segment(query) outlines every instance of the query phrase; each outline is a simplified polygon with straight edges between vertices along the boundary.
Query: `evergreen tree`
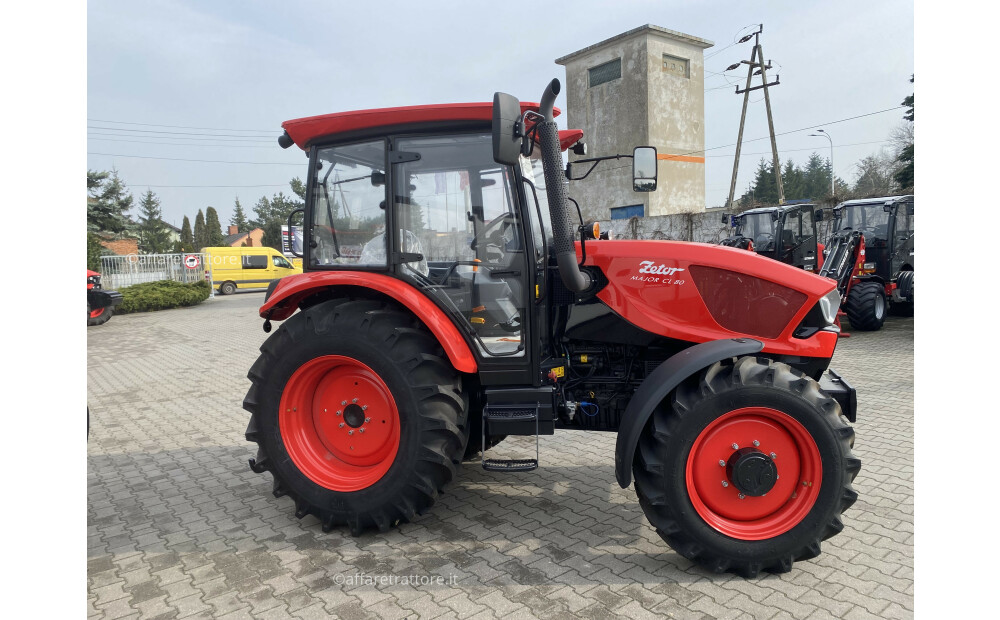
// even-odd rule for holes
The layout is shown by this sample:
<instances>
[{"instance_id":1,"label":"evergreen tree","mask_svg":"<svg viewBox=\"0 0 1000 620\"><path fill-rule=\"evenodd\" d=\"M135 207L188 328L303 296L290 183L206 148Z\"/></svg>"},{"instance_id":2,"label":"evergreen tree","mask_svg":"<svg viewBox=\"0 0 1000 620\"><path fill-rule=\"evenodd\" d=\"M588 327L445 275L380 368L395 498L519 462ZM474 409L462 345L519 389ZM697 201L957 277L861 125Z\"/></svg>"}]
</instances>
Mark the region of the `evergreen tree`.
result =
<instances>
[{"instance_id":1,"label":"evergreen tree","mask_svg":"<svg viewBox=\"0 0 1000 620\"><path fill-rule=\"evenodd\" d=\"M198 251L205 247L208 247L204 213L199 209L196 216L193 235L194 237L194 248Z\"/></svg>"},{"instance_id":2,"label":"evergreen tree","mask_svg":"<svg viewBox=\"0 0 1000 620\"><path fill-rule=\"evenodd\" d=\"M911 140L910 143L903 148L897 157L897 161L901 163L902 167L895 173L894 179L900 188L907 189L912 189L914 185L914 144ZM914 97L912 94L905 98L901 104L909 109L904 115L904 119L910 123L914 123ZM910 83L913 83L913 75L911 75Z\"/></svg>"},{"instance_id":3,"label":"evergreen tree","mask_svg":"<svg viewBox=\"0 0 1000 620\"><path fill-rule=\"evenodd\" d=\"M87 213L87 223L88 231L94 232L99 231L108 232L120 236L133 230L134 226L127 214L132 207L133 197L115 168L110 172L97 172L88 170L87 176L88 190Z\"/></svg>"},{"instance_id":4,"label":"evergreen tree","mask_svg":"<svg viewBox=\"0 0 1000 620\"><path fill-rule=\"evenodd\" d=\"M221 224L217 212L214 207L208 206L206 212L206 220L205 224L206 230L206 246L211 247L216 247L225 246L224 236L221 229Z\"/></svg>"},{"instance_id":5,"label":"evergreen tree","mask_svg":"<svg viewBox=\"0 0 1000 620\"><path fill-rule=\"evenodd\" d=\"M230 221L230 225L236 226L239 233L246 233L250 231L249 222L239 200L238 196L235 200L233 215Z\"/></svg>"},{"instance_id":6,"label":"evergreen tree","mask_svg":"<svg viewBox=\"0 0 1000 620\"><path fill-rule=\"evenodd\" d=\"M180 236L179 245L179 251L186 252L190 252L194 251L194 240L191 226L189 218L185 215L183 219Z\"/></svg>"},{"instance_id":7,"label":"evergreen tree","mask_svg":"<svg viewBox=\"0 0 1000 620\"><path fill-rule=\"evenodd\" d=\"M162 220L162 215L159 199L149 188L140 200L139 209L140 215L138 228L140 249L146 253L164 253L170 248L169 235L168 231Z\"/></svg>"}]
</instances>

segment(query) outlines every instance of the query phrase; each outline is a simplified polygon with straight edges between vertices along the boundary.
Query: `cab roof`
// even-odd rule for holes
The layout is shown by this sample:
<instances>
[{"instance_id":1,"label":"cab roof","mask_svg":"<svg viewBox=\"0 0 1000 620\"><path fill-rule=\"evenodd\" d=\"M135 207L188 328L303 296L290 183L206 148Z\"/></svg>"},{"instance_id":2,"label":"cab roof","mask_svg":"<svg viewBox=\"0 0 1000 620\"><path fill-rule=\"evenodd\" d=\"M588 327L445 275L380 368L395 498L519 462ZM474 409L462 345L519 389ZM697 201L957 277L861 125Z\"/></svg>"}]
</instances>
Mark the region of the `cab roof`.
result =
<instances>
[{"instance_id":1,"label":"cab roof","mask_svg":"<svg viewBox=\"0 0 1000 620\"><path fill-rule=\"evenodd\" d=\"M808 202L803 203L785 204L786 205L760 207L748 210L740 213L739 216L750 214L778 212L787 211L809 205L815 206L814 203Z\"/></svg>"},{"instance_id":2,"label":"cab roof","mask_svg":"<svg viewBox=\"0 0 1000 620\"><path fill-rule=\"evenodd\" d=\"M490 123L492 119L492 102L474 102L385 108L342 112L296 119L285 121L281 126L295 144L304 150L315 140L363 130L386 129L396 126L430 123L465 122L477 122ZM523 102L520 105L522 115L528 110L538 112L539 103ZM553 115L558 116L561 111L557 108L553 108Z\"/></svg>"},{"instance_id":3,"label":"cab roof","mask_svg":"<svg viewBox=\"0 0 1000 620\"><path fill-rule=\"evenodd\" d=\"M851 200L843 202L837 205L834 209L839 209L845 206L852 206L874 204L882 204L899 202L903 202L913 199L913 195L899 195L897 196L877 197Z\"/></svg>"}]
</instances>

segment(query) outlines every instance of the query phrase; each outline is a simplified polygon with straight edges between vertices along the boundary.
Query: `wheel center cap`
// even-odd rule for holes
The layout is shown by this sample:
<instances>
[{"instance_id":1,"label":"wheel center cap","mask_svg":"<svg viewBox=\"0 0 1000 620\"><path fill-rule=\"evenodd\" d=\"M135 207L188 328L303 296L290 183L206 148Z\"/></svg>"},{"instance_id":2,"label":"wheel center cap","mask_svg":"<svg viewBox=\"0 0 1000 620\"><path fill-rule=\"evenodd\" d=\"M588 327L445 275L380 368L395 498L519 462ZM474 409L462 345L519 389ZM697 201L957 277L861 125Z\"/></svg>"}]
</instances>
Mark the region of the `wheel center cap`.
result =
<instances>
[{"instance_id":1,"label":"wheel center cap","mask_svg":"<svg viewBox=\"0 0 1000 620\"><path fill-rule=\"evenodd\" d=\"M728 460L726 466L727 476L733 485L744 495L757 497L762 496L773 488L777 480L777 468L772 459L767 455L753 448L746 447L735 451Z\"/></svg>"},{"instance_id":2,"label":"wheel center cap","mask_svg":"<svg viewBox=\"0 0 1000 620\"><path fill-rule=\"evenodd\" d=\"M344 421L350 426L354 428L359 428L364 422L365 416L364 411L361 406L352 403L346 406L344 410Z\"/></svg>"}]
</instances>

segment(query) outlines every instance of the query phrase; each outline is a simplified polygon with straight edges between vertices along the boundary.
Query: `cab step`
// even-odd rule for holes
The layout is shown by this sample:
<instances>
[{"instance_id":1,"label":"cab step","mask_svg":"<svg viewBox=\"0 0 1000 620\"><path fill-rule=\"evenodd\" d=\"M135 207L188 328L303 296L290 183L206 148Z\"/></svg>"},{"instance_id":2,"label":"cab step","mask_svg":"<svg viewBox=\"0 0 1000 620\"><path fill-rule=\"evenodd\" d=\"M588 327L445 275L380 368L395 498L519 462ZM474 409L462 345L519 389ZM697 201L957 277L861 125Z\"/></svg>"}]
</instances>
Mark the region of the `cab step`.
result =
<instances>
[{"instance_id":1,"label":"cab step","mask_svg":"<svg viewBox=\"0 0 1000 620\"><path fill-rule=\"evenodd\" d=\"M482 459L482 465L483 469L488 471L509 472L517 472L530 471L538 468L538 458L535 459Z\"/></svg>"}]
</instances>

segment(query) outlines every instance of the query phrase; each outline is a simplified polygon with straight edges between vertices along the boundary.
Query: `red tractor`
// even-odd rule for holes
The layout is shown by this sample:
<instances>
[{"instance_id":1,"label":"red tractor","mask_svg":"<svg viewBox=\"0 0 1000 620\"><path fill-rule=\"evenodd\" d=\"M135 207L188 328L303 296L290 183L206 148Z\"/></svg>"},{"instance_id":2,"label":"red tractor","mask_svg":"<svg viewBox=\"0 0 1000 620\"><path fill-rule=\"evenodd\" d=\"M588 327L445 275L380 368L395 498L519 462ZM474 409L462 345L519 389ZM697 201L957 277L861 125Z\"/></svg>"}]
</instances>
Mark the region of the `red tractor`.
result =
<instances>
[{"instance_id":1,"label":"red tractor","mask_svg":"<svg viewBox=\"0 0 1000 620\"><path fill-rule=\"evenodd\" d=\"M113 314L116 307L122 303L123 297L118 291L102 289L101 280L101 274L88 269L87 274L87 326L101 325L107 322Z\"/></svg>"},{"instance_id":2,"label":"red tractor","mask_svg":"<svg viewBox=\"0 0 1000 620\"><path fill-rule=\"evenodd\" d=\"M272 321L284 321L261 347L243 405L251 414L245 437L259 446L250 468L273 475L273 494L292 498L296 516L315 515L325 531L344 525L356 536L369 527L384 531L427 511L464 461L481 453L484 470L525 473L538 467L538 437L562 429L617 432L614 473L624 489L634 481L640 507L661 537L679 553L715 572L788 572L793 562L817 556L822 541L844 529L841 514L858 498L851 484L861 466L854 454L855 390L828 367L837 342L836 312L841 300L833 281L738 249L687 242L604 240L569 209L561 150L579 139L580 132L559 132L554 119L559 82L553 79L537 105L497 92L492 103L453 104L345 112L286 121L280 145L301 147L310 157L304 218L304 272L271 284L259 313L269 333ZM532 458L506 460L487 457L490 447L509 434L537 437ZM644 146L623 157L632 158L635 190L656 189L656 150Z\"/></svg>"},{"instance_id":3,"label":"red tractor","mask_svg":"<svg viewBox=\"0 0 1000 620\"><path fill-rule=\"evenodd\" d=\"M816 273L822 268L824 246L818 242L816 222L821 220L823 211L809 202L751 209L737 215L723 214L723 222L728 223L735 229L732 235L721 241L722 245L753 251L773 259Z\"/></svg>"},{"instance_id":4,"label":"red tractor","mask_svg":"<svg viewBox=\"0 0 1000 620\"><path fill-rule=\"evenodd\" d=\"M819 274L836 281L843 303L843 308L853 328L860 331L873 331L882 328L888 310L904 316L912 316L914 304L914 201L911 195L845 201L834 207L833 233L827 246L827 258Z\"/></svg>"}]
</instances>

